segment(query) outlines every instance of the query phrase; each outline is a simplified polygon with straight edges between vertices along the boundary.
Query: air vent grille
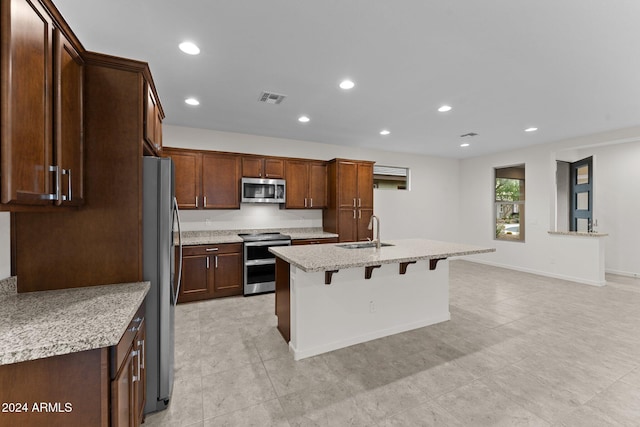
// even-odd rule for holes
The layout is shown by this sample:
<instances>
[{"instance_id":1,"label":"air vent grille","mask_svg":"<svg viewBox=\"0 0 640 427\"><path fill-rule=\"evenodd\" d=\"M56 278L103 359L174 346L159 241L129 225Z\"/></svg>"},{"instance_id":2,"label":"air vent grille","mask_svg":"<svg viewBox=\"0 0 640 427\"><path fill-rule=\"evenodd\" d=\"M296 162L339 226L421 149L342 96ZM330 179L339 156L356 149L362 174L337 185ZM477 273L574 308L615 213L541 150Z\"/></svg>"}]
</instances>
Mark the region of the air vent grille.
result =
<instances>
[{"instance_id":1,"label":"air vent grille","mask_svg":"<svg viewBox=\"0 0 640 427\"><path fill-rule=\"evenodd\" d=\"M280 104L286 97L286 95L263 91L259 97L259 101L262 102L269 104Z\"/></svg>"}]
</instances>

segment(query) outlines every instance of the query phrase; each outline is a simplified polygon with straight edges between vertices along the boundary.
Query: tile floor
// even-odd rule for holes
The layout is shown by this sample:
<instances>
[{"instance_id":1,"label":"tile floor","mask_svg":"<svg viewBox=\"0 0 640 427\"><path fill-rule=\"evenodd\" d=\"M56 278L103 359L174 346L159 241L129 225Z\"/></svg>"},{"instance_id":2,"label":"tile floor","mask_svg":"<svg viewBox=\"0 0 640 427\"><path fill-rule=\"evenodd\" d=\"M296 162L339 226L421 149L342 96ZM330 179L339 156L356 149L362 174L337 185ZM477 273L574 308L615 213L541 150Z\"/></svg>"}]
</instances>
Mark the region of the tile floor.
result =
<instances>
[{"instance_id":1,"label":"tile floor","mask_svg":"<svg viewBox=\"0 0 640 427\"><path fill-rule=\"evenodd\" d=\"M245 298L241 297L179 305L176 323L176 380L171 404L166 411L147 416L145 426L484 426L640 426L640 280L618 276L607 276L608 286L599 288L461 261L452 261L450 277L451 285L450 321L295 362L276 329L273 294Z\"/></svg>"}]
</instances>

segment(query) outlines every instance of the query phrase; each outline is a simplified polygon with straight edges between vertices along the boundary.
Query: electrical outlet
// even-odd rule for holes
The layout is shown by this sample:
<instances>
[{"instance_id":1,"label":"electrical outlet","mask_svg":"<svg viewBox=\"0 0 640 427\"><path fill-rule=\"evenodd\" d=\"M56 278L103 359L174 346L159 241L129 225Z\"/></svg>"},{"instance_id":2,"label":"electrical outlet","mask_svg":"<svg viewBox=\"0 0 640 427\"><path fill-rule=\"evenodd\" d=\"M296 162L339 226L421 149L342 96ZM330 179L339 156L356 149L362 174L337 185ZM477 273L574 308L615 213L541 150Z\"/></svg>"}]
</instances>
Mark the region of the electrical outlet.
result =
<instances>
[{"instance_id":1,"label":"electrical outlet","mask_svg":"<svg viewBox=\"0 0 640 427\"><path fill-rule=\"evenodd\" d=\"M370 313L375 313L376 309L374 301L370 301L369 307L370 309Z\"/></svg>"}]
</instances>

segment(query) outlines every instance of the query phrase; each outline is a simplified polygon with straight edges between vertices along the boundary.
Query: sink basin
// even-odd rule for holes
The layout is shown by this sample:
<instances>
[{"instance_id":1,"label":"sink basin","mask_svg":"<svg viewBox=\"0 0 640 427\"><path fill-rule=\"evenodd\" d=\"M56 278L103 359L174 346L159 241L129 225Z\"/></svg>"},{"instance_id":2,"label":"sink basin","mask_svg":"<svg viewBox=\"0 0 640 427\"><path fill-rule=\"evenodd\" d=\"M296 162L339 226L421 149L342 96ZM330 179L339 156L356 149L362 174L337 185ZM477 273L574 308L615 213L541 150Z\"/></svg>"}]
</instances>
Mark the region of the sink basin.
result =
<instances>
[{"instance_id":1,"label":"sink basin","mask_svg":"<svg viewBox=\"0 0 640 427\"><path fill-rule=\"evenodd\" d=\"M339 247L347 249L355 249L370 248L374 248L376 247L376 243L372 242L362 242L358 243L353 243L338 245L338 247ZM393 244L385 243L381 243L381 247L388 246L394 246Z\"/></svg>"}]
</instances>

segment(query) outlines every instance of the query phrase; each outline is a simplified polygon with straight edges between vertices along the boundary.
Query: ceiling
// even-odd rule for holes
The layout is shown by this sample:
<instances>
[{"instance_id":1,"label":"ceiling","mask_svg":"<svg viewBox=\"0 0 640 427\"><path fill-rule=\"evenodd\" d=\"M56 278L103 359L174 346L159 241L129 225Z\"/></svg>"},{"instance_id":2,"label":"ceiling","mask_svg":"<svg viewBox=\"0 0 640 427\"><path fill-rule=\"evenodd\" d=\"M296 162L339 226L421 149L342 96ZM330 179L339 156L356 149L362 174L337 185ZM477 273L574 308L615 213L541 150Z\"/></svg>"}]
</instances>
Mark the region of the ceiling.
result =
<instances>
[{"instance_id":1,"label":"ceiling","mask_svg":"<svg viewBox=\"0 0 640 427\"><path fill-rule=\"evenodd\" d=\"M456 158L465 158L640 124L640 0L448 0L444 1L402 0L53 0L86 49L149 62L166 116L166 124ZM262 90L288 95L279 106L257 102ZM198 56L185 55L177 46L185 39L196 43L202 51ZM347 92L337 85L347 77L357 85ZM196 97L201 103L195 108L184 103L186 97ZM303 113L312 119L303 125L296 120ZM453 109L443 114L436 110L445 103ZM523 132L527 127L538 127L536 132ZM387 129L392 133L381 137L380 130ZM473 131L478 136L460 137Z\"/></svg>"}]
</instances>

